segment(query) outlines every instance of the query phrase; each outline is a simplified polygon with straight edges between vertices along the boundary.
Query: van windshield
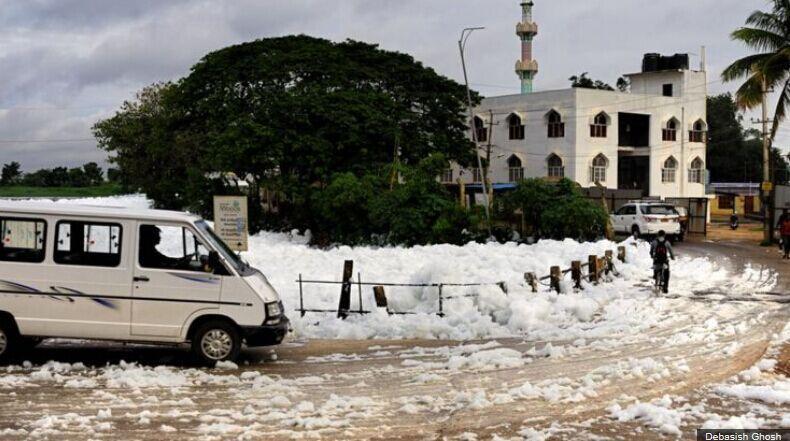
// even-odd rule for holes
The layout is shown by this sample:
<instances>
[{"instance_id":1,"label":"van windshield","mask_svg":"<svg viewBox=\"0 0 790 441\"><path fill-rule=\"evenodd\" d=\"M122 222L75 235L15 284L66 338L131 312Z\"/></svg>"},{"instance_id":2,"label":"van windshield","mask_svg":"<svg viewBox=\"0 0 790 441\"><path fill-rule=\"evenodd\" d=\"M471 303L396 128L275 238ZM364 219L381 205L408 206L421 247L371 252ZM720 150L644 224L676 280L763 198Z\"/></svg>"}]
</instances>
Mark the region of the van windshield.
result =
<instances>
[{"instance_id":1,"label":"van windshield","mask_svg":"<svg viewBox=\"0 0 790 441\"><path fill-rule=\"evenodd\" d=\"M211 244L234 269L242 275L244 275L249 267L249 265L245 262L232 250L226 244L209 226L205 221L201 220L195 223L195 224L199 231L202 232Z\"/></svg>"}]
</instances>

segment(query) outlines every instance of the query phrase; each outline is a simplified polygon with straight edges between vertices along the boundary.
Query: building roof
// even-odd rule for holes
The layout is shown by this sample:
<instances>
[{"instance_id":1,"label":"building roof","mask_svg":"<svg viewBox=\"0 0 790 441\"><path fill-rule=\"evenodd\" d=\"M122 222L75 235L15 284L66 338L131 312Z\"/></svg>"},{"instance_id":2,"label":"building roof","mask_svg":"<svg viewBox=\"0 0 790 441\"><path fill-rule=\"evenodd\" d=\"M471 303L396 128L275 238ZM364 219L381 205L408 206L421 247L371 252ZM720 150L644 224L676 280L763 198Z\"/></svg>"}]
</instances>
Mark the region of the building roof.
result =
<instances>
[{"instance_id":1,"label":"building roof","mask_svg":"<svg viewBox=\"0 0 790 441\"><path fill-rule=\"evenodd\" d=\"M70 217L95 217L140 220L151 220L175 222L192 222L201 218L188 213L173 211L149 209L131 208L117 206L95 205L82 205L51 202L7 201L0 200L0 215L9 214L33 216L38 215L44 215Z\"/></svg>"}]
</instances>

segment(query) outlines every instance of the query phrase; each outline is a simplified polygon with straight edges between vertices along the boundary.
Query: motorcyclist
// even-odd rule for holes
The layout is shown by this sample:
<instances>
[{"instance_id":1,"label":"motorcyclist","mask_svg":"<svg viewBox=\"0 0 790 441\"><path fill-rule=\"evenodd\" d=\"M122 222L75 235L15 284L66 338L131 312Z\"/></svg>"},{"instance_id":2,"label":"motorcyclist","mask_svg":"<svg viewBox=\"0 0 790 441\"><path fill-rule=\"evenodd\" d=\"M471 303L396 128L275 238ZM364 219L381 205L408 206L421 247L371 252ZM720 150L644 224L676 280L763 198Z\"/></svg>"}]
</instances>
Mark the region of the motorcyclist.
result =
<instances>
[{"instance_id":1,"label":"motorcyclist","mask_svg":"<svg viewBox=\"0 0 790 441\"><path fill-rule=\"evenodd\" d=\"M670 276L669 263L669 258L675 260L674 252L670 243L667 239L665 230L660 230L656 239L651 244L650 256L653 260L654 278L658 279L665 264L667 266L663 286L663 292L668 294L668 285Z\"/></svg>"}]
</instances>

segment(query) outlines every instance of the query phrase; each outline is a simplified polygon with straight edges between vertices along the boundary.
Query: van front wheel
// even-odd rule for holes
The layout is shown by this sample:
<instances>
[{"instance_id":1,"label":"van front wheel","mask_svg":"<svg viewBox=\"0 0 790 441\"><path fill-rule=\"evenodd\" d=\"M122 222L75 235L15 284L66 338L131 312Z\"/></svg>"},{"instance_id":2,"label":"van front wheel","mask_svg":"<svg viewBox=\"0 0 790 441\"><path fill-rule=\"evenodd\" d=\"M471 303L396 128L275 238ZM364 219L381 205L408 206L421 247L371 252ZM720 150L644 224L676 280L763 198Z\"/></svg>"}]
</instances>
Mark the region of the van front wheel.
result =
<instances>
[{"instance_id":1,"label":"van front wheel","mask_svg":"<svg viewBox=\"0 0 790 441\"><path fill-rule=\"evenodd\" d=\"M231 361L236 360L240 352L241 346L241 337L236 327L229 323L221 321L211 321L202 325L196 330L192 343L192 349L195 354L203 363L212 364L221 361Z\"/></svg>"},{"instance_id":2,"label":"van front wheel","mask_svg":"<svg viewBox=\"0 0 790 441\"><path fill-rule=\"evenodd\" d=\"M0 365L10 360L12 353L18 348L16 348L18 340L16 330L6 322L0 320Z\"/></svg>"}]
</instances>

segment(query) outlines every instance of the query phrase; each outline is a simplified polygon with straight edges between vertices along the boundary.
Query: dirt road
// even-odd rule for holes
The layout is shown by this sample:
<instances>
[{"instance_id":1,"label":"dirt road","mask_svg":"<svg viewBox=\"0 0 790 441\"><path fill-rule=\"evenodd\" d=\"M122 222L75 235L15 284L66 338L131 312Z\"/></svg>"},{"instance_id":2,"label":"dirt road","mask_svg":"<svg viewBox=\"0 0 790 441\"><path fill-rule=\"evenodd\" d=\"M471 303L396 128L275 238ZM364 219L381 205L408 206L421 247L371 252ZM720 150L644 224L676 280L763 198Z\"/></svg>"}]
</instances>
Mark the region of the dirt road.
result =
<instances>
[{"instance_id":1,"label":"dirt road","mask_svg":"<svg viewBox=\"0 0 790 441\"><path fill-rule=\"evenodd\" d=\"M50 438L55 439L279 439L302 438L353 439L491 439L495 435L506 439L577 438L634 439L689 438L704 421L757 412L754 406L735 397L714 393L714 387L756 364L790 317L790 266L777 260L774 252L744 244L692 243L678 246L678 253L710 256L736 270L748 264L775 270L779 280L773 291L744 298L728 298L724 292L700 293L694 298L661 298L662 305L678 314L646 332L634 335L626 329L609 332L605 338L568 341L529 341L522 339L501 339L479 342L421 341L290 341L275 350L250 351L242 365L205 370L184 364L185 353L164 348L112 346L86 343L46 344L30 356L32 365L0 371L0 392L5 396L0 411L0 439ZM787 402L760 403L759 418L777 425L790 410Z\"/></svg>"}]
</instances>

